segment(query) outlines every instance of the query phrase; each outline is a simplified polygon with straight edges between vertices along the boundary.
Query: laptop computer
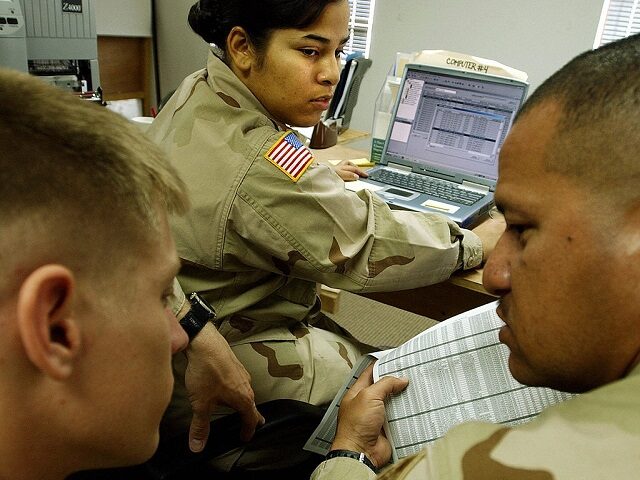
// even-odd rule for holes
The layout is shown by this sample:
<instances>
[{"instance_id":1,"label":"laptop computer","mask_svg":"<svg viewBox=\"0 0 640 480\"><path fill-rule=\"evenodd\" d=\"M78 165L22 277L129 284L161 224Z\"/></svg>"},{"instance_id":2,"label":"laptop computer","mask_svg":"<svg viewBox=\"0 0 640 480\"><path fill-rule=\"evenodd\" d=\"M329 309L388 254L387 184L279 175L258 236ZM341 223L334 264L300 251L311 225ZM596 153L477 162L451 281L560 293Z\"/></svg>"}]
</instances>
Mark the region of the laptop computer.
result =
<instances>
[{"instance_id":1,"label":"laptop computer","mask_svg":"<svg viewBox=\"0 0 640 480\"><path fill-rule=\"evenodd\" d=\"M393 208L442 213L463 227L470 226L493 206L493 194L498 174L498 154L517 111L526 97L528 86L526 81L504 77L420 64L408 64L405 68L386 138L380 163L369 171L369 178L361 180Z\"/></svg>"}]
</instances>

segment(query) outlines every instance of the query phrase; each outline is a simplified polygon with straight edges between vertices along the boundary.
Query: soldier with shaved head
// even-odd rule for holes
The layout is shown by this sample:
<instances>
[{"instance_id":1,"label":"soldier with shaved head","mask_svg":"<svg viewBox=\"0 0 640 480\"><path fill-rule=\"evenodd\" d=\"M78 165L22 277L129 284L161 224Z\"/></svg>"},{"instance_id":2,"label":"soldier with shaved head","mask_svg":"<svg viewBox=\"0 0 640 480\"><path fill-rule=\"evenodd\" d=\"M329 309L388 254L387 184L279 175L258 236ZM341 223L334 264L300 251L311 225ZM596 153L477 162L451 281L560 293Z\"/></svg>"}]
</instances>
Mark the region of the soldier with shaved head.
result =
<instances>
[{"instance_id":1,"label":"soldier with shaved head","mask_svg":"<svg viewBox=\"0 0 640 480\"><path fill-rule=\"evenodd\" d=\"M386 469L378 479L488 479L539 480L637 478L640 467L640 274L640 135L640 36L636 35L577 56L538 88L523 107L502 148L495 201L506 217L506 228L484 269L484 286L500 298L498 313L504 322L498 337L510 350L509 367L514 377L523 384L548 387L582 394L550 408L529 423L514 428L477 422L459 425L418 453ZM361 452L378 468L389 462L390 446L381 432L384 415L383 400L389 393L402 391L407 381L389 376L372 385L370 374L361 377L341 404L338 430L332 448ZM360 479L376 478L372 469L352 458L332 458L320 464L312 479L339 478Z\"/></svg>"},{"instance_id":2,"label":"soldier with shaved head","mask_svg":"<svg viewBox=\"0 0 640 480\"><path fill-rule=\"evenodd\" d=\"M180 264L168 224L167 211L184 212L187 206L185 186L160 151L140 134L126 119L103 108L75 98L27 74L0 69L0 272L0 479L61 480L77 470L137 464L149 458L158 446L160 421L172 393L171 354L187 344L187 337L170 309L174 280Z\"/></svg>"}]
</instances>

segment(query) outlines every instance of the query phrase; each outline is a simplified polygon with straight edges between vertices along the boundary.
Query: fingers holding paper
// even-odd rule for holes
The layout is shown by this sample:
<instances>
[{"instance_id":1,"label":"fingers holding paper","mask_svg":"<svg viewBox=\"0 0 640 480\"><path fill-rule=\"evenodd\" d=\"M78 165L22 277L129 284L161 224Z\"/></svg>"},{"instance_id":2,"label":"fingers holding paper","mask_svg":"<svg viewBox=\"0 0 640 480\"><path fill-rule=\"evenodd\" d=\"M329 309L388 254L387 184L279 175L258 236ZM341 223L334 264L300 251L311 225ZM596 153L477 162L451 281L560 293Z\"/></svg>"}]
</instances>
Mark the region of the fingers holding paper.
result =
<instances>
[{"instance_id":1,"label":"fingers holding paper","mask_svg":"<svg viewBox=\"0 0 640 480\"><path fill-rule=\"evenodd\" d=\"M337 432L332 445L332 449L342 449L365 453L378 468L384 465L391 459L391 447L382 430L385 416L384 401L388 396L401 392L409 384L407 379L388 376L373 384L373 365L370 365L347 392L341 402L338 419Z\"/></svg>"}]
</instances>

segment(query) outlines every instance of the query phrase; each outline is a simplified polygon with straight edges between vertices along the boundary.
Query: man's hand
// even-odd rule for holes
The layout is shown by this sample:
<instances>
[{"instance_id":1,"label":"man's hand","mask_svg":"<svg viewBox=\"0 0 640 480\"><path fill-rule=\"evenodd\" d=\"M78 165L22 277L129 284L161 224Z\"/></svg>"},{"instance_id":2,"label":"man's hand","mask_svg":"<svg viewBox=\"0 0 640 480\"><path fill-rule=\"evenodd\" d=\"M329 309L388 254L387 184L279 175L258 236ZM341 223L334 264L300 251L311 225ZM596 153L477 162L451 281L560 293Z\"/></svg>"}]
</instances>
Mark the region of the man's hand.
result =
<instances>
[{"instance_id":1,"label":"man's hand","mask_svg":"<svg viewBox=\"0 0 640 480\"><path fill-rule=\"evenodd\" d=\"M379 468L388 463L391 457L391 446L382 431L385 416L384 401L389 395L398 393L405 389L408 384L408 378L384 377L374 384L372 376L373 365L370 365L347 392L341 402L339 411L337 431L332 446L332 450L341 449L364 453Z\"/></svg>"},{"instance_id":2,"label":"man's hand","mask_svg":"<svg viewBox=\"0 0 640 480\"><path fill-rule=\"evenodd\" d=\"M357 180L361 177L368 178L368 174L349 160L344 160L340 162L340 163L333 167L335 172L341 177L344 182Z\"/></svg>"},{"instance_id":3,"label":"man's hand","mask_svg":"<svg viewBox=\"0 0 640 480\"><path fill-rule=\"evenodd\" d=\"M210 416L218 406L228 406L239 412L242 419L241 438L245 441L249 441L255 432L256 427L264 424L264 419L255 407L254 394L250 382L250 375L236 357L227 342L216 329L214 325L208 323L192 341L186 351L188 363L185 375L185 383L193 411L189 435L189 446L194 453L203 450L209 436Z\"/></svg>"}]
</instances>

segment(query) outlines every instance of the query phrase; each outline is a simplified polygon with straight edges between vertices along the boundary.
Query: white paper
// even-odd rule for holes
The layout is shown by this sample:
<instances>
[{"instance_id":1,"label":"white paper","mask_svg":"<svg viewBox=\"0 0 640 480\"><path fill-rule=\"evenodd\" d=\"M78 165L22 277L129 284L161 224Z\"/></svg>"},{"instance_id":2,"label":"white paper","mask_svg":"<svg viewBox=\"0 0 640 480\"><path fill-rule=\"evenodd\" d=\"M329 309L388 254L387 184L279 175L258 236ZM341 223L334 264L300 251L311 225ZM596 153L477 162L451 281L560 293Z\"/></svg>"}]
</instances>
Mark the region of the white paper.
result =
<instances>
[{"instance_id":1,"label":"white paper","mask_svg":"<svg viewBox=\"0 0 640 480\"><path fill-rule=\"evenodd\" d=\"M497 302L493 302L454 317L426 330L399 347L377 354L378 360L374 368L374 381L385 375L410 378L410 383L406 390L385 401L386 415L385 431L393 447L393 461L417 452L429 443L444 435L449 428L469 420L476 420L512 425L529 421L550 405L569 398L573 395L545 388L527 387L517 382L511 375L508 368L508 348L498 341L498 332L503 324L495 312ZM371 357L365 356L355 368L330 406L321 423L307 443L304 449L325 455L329 450L335 433L339 403L346 391L371 361Z\"/></svg>"}]
</instances>

